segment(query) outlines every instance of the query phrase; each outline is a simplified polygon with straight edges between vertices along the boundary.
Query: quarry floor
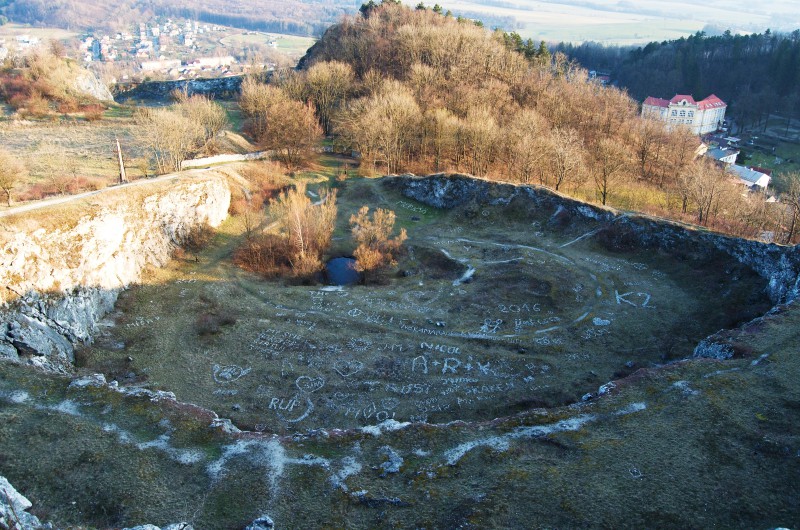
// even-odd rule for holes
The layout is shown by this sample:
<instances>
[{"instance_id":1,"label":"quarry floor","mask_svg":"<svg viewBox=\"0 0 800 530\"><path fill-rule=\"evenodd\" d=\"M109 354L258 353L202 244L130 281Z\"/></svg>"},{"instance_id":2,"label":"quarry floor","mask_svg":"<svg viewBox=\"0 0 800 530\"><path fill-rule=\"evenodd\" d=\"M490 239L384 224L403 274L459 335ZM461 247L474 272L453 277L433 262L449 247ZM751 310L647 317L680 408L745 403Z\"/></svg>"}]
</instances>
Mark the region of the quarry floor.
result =
<instances>
[{"instance_id":1,"label":"quarry floor","mask_svg":"<svg viewBox=\"0 0 800 530\"><path fill-rule=\"evenodd\" d=\"M229 218L206 250L152 271L147 281L122 293L99 338L77 356L81 374L103 373L108 382L175 393L175 398L127 394L107 385L83 384L0 364L0 470L33 503L39 517L63 525L114 527L189 521L197 528L242 528L260 514L269 514L280 527L295 528L748 527L800 525L800 441L797 343L800 315L794 306L782 307L757 321L772 306L764 294L764 279L727 257L693 248L669 253L620 245L605 235L612 227L565 219L559 210L530 208L530 204L476 205L439 210L405 197L379 180L350 179L339 188L339 219L331 256L349 255L353 249L346 220L363 204L392 209L410 237L397 265L376 284L341 287L263 279L234 267L231 258L245 231L241 219ZM721 329L734 329L737 356L729 360L691 359L697 342ZM232 420L232 428L208 428L215 415Z\"/></svg>"}]
</instances>

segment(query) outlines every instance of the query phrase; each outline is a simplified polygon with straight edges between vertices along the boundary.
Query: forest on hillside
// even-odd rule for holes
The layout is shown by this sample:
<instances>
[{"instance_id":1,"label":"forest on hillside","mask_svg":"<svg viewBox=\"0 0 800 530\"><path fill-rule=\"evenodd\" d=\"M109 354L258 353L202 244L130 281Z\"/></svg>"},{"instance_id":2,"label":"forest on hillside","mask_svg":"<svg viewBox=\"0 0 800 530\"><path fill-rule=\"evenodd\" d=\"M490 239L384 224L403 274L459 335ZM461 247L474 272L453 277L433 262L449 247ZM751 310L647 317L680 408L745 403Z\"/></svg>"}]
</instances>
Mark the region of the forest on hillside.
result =
<instances>
[{"instance_id":1,"label":"forest on hillside","mask_svg":"<svg viewBox=\"0 0 800 530\"><path fill-rule=\"evenodd\" d=\"M368 174L411 172L421 174L439 171L464 172L491 179L547 186L582 199L702 224L740 235L757 238L770 231L783 240L792 239L794 230L787 232L787 208L766 204L763 195L747 194L717 166L696 155L700 140L687 130L667 131L662 123L640 118L637 103L621 90L594 82L562 54L516 39L501 31L489 31L472 21L448 16L422 6L412 9L388 0L379 5L366 4L360 16L347 17L327 30L302 61L302 71L279 72L268 86L249 81L243 88L242 107L253 136L270 149L280 149L278 136L268 131L291 130L301 114L315 115L324 133L332 136L340 149L357 151L362 157L362 171ZM318 135L304 118L302 128Z\"/></svg>"},{"instance_id":2,"label":"forest on hillside","mask_svg":"<svg viewBox=\"0 0 800 530\"><path fill-rule=\"evenodd\" d=\"M765 119L768 113L776 113L795 118L800 117L800 29L788 34L767 32L745 35L732 35L729 31L720 36L709 36L702 33L672 41L654 42L643 47L629 48L606 46L596 43L571 44L563 42L554 48L587 68L610 71L613 78L640 102L648 96L669 98L678 93L689 93L701 98L713 93L729 103L732 115L741 126L753 126Z\"/></svg>"}]
</instances>

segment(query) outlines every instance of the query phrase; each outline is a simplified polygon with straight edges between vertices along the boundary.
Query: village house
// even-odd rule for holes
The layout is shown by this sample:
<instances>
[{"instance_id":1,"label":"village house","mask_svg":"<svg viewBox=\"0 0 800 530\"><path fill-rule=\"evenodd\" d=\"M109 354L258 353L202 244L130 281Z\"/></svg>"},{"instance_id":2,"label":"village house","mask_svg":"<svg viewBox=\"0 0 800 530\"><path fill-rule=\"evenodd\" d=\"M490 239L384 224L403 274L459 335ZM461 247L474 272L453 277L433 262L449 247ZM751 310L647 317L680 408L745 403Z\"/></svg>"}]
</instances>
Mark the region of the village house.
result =
<instances>
[{"instance_id":1,"label":"village house","mask_svg":"<svg viewBox=\"0 0 800 530\"><path fill-rule=\"evenodd\" d=\"M771 180L770 176L760 171L750 168L733 164L728 167L728 171L736 177L740 183L752 189L760 188L762 191L766 189Z\"/></svg>"},{"instance_id":2,"label":"village house","mask_svg":"<svg viewBox=\"0 0 800 530\"><path fill-rule=\"evenodd\" d=\"M705 156L706 156L726 165L734 164L738 155L741 151L726 147L716 147L706 151Z\"/></svg>"},{"instance_id":3,"label":"village house","mask_svg":"<svg viewBox=\"0 0 800 530\"><path fill-rule=\"evenodd\" d=\"M691 95L676 95L670 100L651 97L646 98L642 106L642 116L663 120L670 127L684 126L690 128L694 134L700 135L715 131L722 127L727 106L728 105L713 94L700 101L695 101Z\"/></svg>"}]
</instances>

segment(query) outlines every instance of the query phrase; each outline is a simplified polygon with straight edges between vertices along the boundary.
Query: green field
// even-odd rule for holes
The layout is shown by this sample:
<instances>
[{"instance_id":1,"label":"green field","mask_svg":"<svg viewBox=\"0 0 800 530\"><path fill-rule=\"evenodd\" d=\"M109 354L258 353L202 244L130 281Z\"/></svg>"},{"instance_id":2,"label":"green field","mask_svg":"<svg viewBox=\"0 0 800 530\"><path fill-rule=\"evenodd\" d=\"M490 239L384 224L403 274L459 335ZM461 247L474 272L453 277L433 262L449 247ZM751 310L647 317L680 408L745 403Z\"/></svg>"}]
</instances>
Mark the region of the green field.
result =
<instances>
[{"instance_id":1,"label":"green field","mask_svg":"<svg viewBox=\"0 0 800 530\"><path fill-rule=\"evenodd\" d=\"M316 39L309 37L305 37L293 35L256 32L249 31L242 33L235 34L224 38L221 42L226 45L247 45L258 44L267 45L274 40L277 44L277 50L291 57L298 58L303 55L310 46L314 43Z\"/></svg>"},{"instance_id":2,"label":"green field","mask_svg":"<svg viewBox=\"0 0 800 530\"><path fill-rule=\"evenodd\" d=\"M32 37L36 37L42 40L48 40L52 39L59 40L65 40L79 35L79 33L58 28L40 28L19 24L10 23L0 26L0 38L13 38L19 35L28 35Z\"/></svg>"},{"instance_id":3,"label":"green field","mask_svg":"<svg viewBox=\"0 0 800 530\"><path fill-rule=\"evenodd\" d=\"M794 6L788 2L773 2L766 6L755 6L742 1L725 2L714 0L700 4L651 0L636 3L613 0L601 0L583 3L551 0L540 1L530 0L490 1L482 0L454 0L441 5L457 14L465 13L472 17L510 17L523 27L516 29L524 38L551 41L595 41L610 44L635 44L679 38L702 30L708 25L736 30L751 30L781 27L788 29L800 24Z\"/></svg>"}]
</instances>

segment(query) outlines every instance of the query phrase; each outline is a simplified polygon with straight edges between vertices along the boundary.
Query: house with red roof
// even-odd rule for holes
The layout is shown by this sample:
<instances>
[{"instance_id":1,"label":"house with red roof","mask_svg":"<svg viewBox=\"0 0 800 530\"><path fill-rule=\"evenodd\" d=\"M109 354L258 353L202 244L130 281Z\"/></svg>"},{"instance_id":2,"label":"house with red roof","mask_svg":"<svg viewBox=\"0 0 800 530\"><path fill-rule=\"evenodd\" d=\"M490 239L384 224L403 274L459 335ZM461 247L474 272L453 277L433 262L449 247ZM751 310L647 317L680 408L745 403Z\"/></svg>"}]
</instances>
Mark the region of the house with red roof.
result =
<instances>
[{"instance_id":1,"label":"house with red roof","mask_svg":"<svg viewBox=\"0 0 800 530\"><path fill-rule=\"evenodd\" d=\"M698 102L690 95L677 95L669 100L652 97L647 97L642 106L642 116L662 120L671 128L680 126L689 127L694 134L701 135L718 130L723 124L727 104L713 94Z\"/></svg>"}]
</instances>

